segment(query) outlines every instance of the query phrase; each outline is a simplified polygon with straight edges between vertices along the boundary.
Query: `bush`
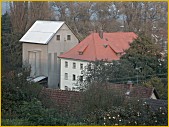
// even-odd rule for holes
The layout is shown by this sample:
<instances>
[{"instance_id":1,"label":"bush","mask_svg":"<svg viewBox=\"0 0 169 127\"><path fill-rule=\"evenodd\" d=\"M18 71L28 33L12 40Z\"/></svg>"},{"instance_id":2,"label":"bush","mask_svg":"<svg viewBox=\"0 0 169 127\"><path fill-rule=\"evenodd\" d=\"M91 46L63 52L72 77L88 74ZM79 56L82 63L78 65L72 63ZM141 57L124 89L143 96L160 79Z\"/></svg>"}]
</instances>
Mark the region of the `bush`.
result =
<instances>
[{"instance_id":1,"label":"bush","mask_svg":"<svg viewBox=\"0 0 169 127\"><path fill-rule=\"evenodd\" d=\"M66 125L66 123L63 119L59 118L57 113L56 110L50 109L46 109L43 107L41 102L35 98L36 99L34 99L30 102L24 102L23 106L21 108L21 118L25 118L31 123L34 125L49 125L47 126L54 125Z\"/></svg>"},{"instance_id":2,"label":"bush","mask_svg":"<svg viewBox=\"0 0 169 127\"><path fill-rule=\"evenodd\" d=\"M95 117L100 117L100 112L103 111L107 111L113 106L119 106L123 105L125 97L124 99L124 97L120 91L116 91L108 89L107 88L106 84L99 85L91 84L86 91L82 92L79 102L78 102L73 106L75 106L72 114L71 114L76 120L78 122L84 123L84 118L92 118L88 116L88 114L93 115L91 114L90 113L94 111L95 113Z\"/></svg>"},{"instance_id":3,"label":"bush","mask_svg":"<svg viewBox=\"0 0 169 127\"><path fill-rule=\"evenodd\" d=\"M20 107L24 101L31 101L32 98L37 98L42 88L39 84L33 83L28 82L26 79L27 75L28 77L29 72L30 71L25 68L23 68L22 71L12 71L3 75L2 80L2 113L3 119L8 119L8 118L12 119L17 118L19 114L18 113L20 109ZM19 72L23 72L21 73L18 75Z\"/></svg>"},{"instance_id":4,"label":"bush","mask_svg":"<svg viewBox=\"0 0 169 127\"><path fill-rule=\"evenodd\" d=\"M102 110L94 110L93 112L89 113L87 117L84 120L87 125L123 125L136 126L141 125L141 126L145 125L149 126L158 125L165 125L166 127L168 120L167 114L167 109L161 108L160 108L157 110L152 110L150 106L143 102L137 102L137 103L133 101L133 102L126 103L126 106L122 106L114 107L110 108L108 111Z\"/></svg>"},{"instance_id":5,"label":"bush","mask_svg":"<svg viewBox=\"0 0 169 127\"><path fill-rule=\"evenodd\" d=\"M31 125L32 124L27 121L29 120L23 119L2 119L2 126L18 126L27 125ZM28 124L28 123L29 123L30 124Z\"/></svg>"}]
</instances>

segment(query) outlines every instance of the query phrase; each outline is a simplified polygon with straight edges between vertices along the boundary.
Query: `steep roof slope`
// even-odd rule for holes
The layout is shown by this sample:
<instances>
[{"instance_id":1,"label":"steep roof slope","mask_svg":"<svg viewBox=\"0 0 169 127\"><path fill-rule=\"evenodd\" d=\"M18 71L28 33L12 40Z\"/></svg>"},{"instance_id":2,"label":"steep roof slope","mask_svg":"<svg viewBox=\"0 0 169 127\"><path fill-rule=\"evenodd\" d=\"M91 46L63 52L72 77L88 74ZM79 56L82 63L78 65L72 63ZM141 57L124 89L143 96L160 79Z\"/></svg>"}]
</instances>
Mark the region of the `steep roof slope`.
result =
<instances>
[{"instance_id":1,"label":"steep roof slope","mask_svg":"<svg viewBox=\"0 0 169 127\"><path fill-rule=\"evenodd\" d=\"M41 21L39 20L35 22L31 27L20 40L22 42L34 43L39 44L47 44L49 41L54 35L61 27L64 23L63 21Z\"/></svg>"},{"instance_id":2,"label":"steep roof slope","mask_svg":"<svg viewBox=\"0 0 169 127\"><path fill-rule=\"evenodd\" d=\"M135 33L131 32L119 32L115 33L103 33L103 38L100 38L99 34L97 33L92 33L88 36L86 38L73 48L67 52L59 56L61 58L66 58L80 60L92 61L101 60L106 60L110 61L114 60L118 60L120 57L124 52L124 50L128 49L129 48L129 44L138 36Z\"/></svg>"}]
</instances>

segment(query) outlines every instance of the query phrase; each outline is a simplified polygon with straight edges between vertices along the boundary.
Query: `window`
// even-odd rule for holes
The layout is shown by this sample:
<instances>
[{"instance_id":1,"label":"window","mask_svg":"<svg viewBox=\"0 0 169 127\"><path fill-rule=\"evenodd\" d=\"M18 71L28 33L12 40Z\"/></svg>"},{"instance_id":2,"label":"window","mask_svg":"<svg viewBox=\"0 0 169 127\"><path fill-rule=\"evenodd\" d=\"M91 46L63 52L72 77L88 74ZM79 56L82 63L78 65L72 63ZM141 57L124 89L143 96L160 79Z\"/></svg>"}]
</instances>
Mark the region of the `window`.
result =
<instances>
[{"instance_id":1,"label":"window","mask_svg":"<svg viewBox=\"0 0 169 127\"><path fill-rule=\"evenodd\" d=\"M68 86L65 86L65 90L68 90Z\"/></svg>"},{"instance_id":2,"label":"window","mask_svg":"<svg viewBox=\"0 0 169 127\"><path fill-rule=\"evenodd\" d=\"M69 62L65 61L65 68L68 68L68 63Z\"/></svg>"},{"instance_id":3,"label":"window","mask_svg":"<svg viewBox=\"0 0 169 127\"><path fill-rule=\"evenodd\" d=\"M65 73L65 80L68 80L68 73Z\"/></svg>"},{"instance_id":4,"label":"window","mask_svg":"<svg viewBox=\"0 0 169 127\"><path fill-rule=\"evenodd\" d=\"M60 40L60 35L56 35L56 40Z\"/></svg>"},{"instance_id":5,"label":"window","mask_svg":"<svg viewBox=\"0 0 169 127\"><path fill-rule=\"evenodd\" d=\"M79 80L82 82L83 80L83 75L82 77L81 75Z\"/></svg>"},{"instance_id":6,"label":"window","mask_svg":"<svg viewBox=\"0 0 169 127\"><path fill-rule=\"evenodd\" d=\"M83 55L83 52L81 51L79 51L79 55Z\"/></svg>"},{"instance_id":7,"label":"window","mask_svg":"<svg viewBox=\"0 0 169 127\"><path fill-rule=\"evenodd\" d=\"M76 69L76 63L73 63L73 69Z\"/></svg>"},{"instance_id":8,"label":"window","mask_svg":"<svg viewBox=\"0 0 169 127\"><path fill-rule=\"evenodd\" d=\"M67 40L71 40L71 35L67 35Z\"/></svg>"},{"instance_id":9,"label":"window","mask_svg":"<svg viewBox=\"0 0 169 127\"><path fill-rule=\"evenodd\" d=\"M77 75L73 74L73 79L71 80L75 81L76 80L76 76Z\"/></svg>"},{"instance_id":10,"label":"window","mask_svg":"<svg viewBox=\"0 0 169 127\"><path fill-rule=\"evenodd\" d=\"M80 69L83 70L83 64L80 64Z\"/></svg>"}]
</instances>

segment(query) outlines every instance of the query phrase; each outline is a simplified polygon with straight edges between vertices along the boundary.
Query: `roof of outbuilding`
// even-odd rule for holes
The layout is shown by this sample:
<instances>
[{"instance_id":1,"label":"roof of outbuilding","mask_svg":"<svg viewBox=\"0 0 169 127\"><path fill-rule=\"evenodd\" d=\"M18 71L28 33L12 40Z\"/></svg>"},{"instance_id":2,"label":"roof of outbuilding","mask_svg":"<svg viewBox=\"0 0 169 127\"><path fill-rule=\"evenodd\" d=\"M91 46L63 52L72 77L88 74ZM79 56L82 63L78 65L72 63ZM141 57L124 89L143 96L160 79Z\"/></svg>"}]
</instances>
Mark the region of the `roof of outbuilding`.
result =
<instances>
[{"instance_id":1,"label":"roof of outbuilding","mask_svg":"<svg viewBox=\"0 0 169 127\"><path fill-rule=\"evenodd\" d=\"M123 95L130 97L129 99L136 98L145 100L149 104L154 105L156 107L165 107L167 106L167 102L166 101L158 100L150 99L151 96L155 89L153 88L149 88L141 86L135 86L130 89L129 88L129 85L125 84L114 84L111 83L103 85L105 86L104 88L108 89L122 92ZM49 97L49 98L59 106L65 106L70 107L73 102L71 101L80 101L81 99L81 93L83 92L75 91L71 91L55 89L47 88L43 88L41 92L41 96ZM125 93L129 91L127 90L130 90L130 93L128 95ZM95 84L97 87L97 85L100 86L100 84ZM158 95L157 98L158 99ZM154 104L155 103L157 104Z\"/></svg>"},{"instance_id":2,"label":"roof of outbuilding","mask_svg":"<svg viewBox=\"0 0 169 127\"><path fill-rule=\"evenodd\" d=\"M127 96L131 97L142 98L151 98L152 94L154 93L157 99L159 99L159 97L156 90L152 87L146 87L142 86L134 85L131 87L130 88L128 84L111 84L111 83L107 86L109 86L109 89L119 90L124 92ZM127 94L125 93L130 92Z\"/></svg>"},{"instance_id":3,"label":"roof of outbuilding","mask_svg":"<svg viewBox=\"0 0 169 127\"><path fill-rule=\"evenodd\" d=\"M164 109L168 109L168 100L152 99L144 99L145 102L149 105L150 105L153 110L156 110L160 108L160 107Z\"/></svg>"},{"instance_id":4,"label":"roof of outbuilding","mask_svg":"<svg viewBox=\"0 0 169 127\"><path fill-rule=\"evenodd\" d=\"M129 48L129 44L133 41L133 39L137 38L137 36L135 33L131 32L116 32L114 33L103 33L103 39L101 39L98 33L92 33L83 40L77 45L73 48L67 52L59 56L61 58L66 58L80 60L92 61L101 60L108 60L106 61L119 60L120 58L120 56L116 54L120 53L124 53L124 49L125 50Z\"/></svg>"},{"instance_id":5,"label":"roof of outbuilding","mask_svg":"<svg viewBox=\"0 0 169 127\"><path fill-rule=\"evenodd\" d=\"M48 44L49 41L54 35L61 27L64 23L63 21L41 21L39 20L35 22L31 27L19 41L24 42L32 43L41 44Z\"/></svg>"}]
</instances>

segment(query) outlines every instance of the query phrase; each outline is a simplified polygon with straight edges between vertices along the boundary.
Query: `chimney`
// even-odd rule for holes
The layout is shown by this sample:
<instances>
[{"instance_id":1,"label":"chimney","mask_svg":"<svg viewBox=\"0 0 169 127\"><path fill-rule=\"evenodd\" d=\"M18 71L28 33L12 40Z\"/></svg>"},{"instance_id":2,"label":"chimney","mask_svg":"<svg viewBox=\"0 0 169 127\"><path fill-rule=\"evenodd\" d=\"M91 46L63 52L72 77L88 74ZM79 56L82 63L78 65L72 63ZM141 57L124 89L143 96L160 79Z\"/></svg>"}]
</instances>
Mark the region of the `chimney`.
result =
<instances>
[{"instance_id":1,"label":"chimney","mask_svg":"<svg viewBox=\"0 0 169 127\"><path fill-rule=\"evenodd\" d=\"M133 87L133 82L132 81L128 81L127 83L129 90Z\"/></svg>"},{"instance_id":2,"label":"chimney","mask_svg":"<svg viewBox=\"0 0 169 127\"><path fill-rule=\"evenodd\" d=\"M103 38L103 32L102 28L99 32L99 35L102 40Z\"/></svg>"}]
</instances>

